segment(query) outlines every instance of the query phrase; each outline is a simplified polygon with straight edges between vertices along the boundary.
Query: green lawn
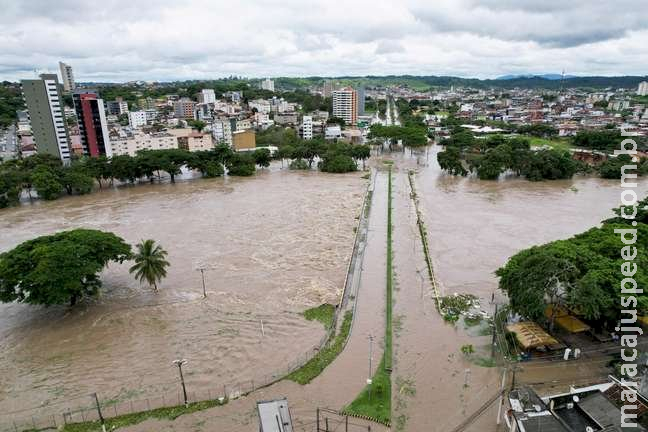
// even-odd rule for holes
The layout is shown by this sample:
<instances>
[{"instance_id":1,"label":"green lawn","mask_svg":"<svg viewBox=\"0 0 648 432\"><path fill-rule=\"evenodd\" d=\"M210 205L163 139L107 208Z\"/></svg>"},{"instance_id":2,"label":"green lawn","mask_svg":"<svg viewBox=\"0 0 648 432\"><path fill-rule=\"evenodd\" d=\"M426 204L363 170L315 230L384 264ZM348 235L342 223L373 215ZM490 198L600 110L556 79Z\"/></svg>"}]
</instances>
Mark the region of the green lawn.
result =
<instances>
[{"instance_id":1,"label":"green lawn","mask_svg":"<svg viewBox=\"0 0 648 432\"><path fill-rule=\"evenodd\" d=\"M564 150L566 151L572 148L569 138L553 138L551 139L535 137L527 137L530 141L531 147L535 146L540 147L546 145L554 149L560 150Z\"/></svg>"},{"instance_id":2,"label":"green lawn","mask_svg":"<svg viewBox=\"0 0 648 432\"><path fill-rule=\"evenodd\" d=\"M328 342L328 344L319 351L316 356L311 359L302 367L288 375L286 378L301 384L306 384L310 382L322 372L339 354L343 349L351 327L352 319L352 312L348 311L345 315L339 332L333 340Z\"/></svg>"},{"instance_id":3,"label":"green lawn","mask_svg":"<svg viewBox=\"0 0 648 432\"><path fill-rule=\"evenodd\" d=\"M305 318L310 321L316 320L322 323L327 330L332 326L335 312L335 306L328 304L323 304L317 307L309 309L303 312Z\"/></svg>"}]
</instances>

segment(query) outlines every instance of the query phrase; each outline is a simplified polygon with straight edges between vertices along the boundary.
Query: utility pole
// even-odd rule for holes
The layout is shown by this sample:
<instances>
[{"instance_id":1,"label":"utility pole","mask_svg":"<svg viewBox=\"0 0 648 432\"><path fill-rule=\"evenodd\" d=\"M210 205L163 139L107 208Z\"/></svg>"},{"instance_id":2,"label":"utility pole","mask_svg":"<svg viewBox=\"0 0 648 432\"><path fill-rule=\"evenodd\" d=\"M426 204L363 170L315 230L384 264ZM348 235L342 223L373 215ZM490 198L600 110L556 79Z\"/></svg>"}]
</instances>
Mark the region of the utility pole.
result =
<instances>
[{"instance_id":1,"label":"utility pole","mask_svg":"<svg viewBox=\"0 0 648 432\"><path fill-rule=\"evenodd\" d=\"M206 298L206 291L205 282L204 271L205 269L201 267L199 270L200 270L202 278L203 297L204 298Z\"/></svg>"},{"instance_id":2,"label":"utility pole","mask_svg":"<svg viewBox=\"0 0 648 432\"><path fill-rule=\"evenodd\" d=\"M95 401L98 414L99 418L102 428L102 432L106 432L105 421L101 411L100 404L99 402L97 393L93 393L93 396Z\"/></svg>"},{"instance_id":3,"label":"utility pole","mask_svg":"<svg viewBox=\"0 0 648 432\"><path fill-rule=\"evenodd\" d=\"M371 401L371 397L372 375L372 357L373 341L373 337L370 333L369 338L369 372L368 376L367 383L369 387L368 389L368 393L369 401Z\"/></svg>"},{"instance_id":4,"label":"utility pole","mask_svg":"<svg viewBox=\"0 0 648 432\"><path fill-rule=\"evenodd\" d=\"M186 409L188 406L188 402L186 389L184 379L183 377L182 366L187 363L187 360L183 359L178 359L180 360L174 360L172 363L178 366L181 383L183 391L184 403Z\"/></svg>"}]
</instances>

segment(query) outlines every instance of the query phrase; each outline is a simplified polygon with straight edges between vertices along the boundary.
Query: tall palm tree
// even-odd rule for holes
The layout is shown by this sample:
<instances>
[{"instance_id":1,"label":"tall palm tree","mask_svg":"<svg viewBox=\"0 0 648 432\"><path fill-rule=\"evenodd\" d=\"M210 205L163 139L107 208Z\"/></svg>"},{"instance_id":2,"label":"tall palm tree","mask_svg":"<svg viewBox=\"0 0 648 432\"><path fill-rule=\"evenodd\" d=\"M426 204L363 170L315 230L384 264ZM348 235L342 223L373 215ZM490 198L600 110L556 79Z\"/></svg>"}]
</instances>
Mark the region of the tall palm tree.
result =
<instances>
[{"instance_id":1,"label":"tall palm tree","mask_svg":"<svg viewBox=\"0 0 648 432\"><path fill-rule=\"evenodd\" d=\"M154 291L158 291L157 283L161 281L167 274L166 268L171 264L166 260L167 252L160 246L155 244L155 240L149 239L143 241L136 245L137 252L134 256L135 263L128 271L135 274L135 278L142 282L145 280L148 284L153 286Z\"/></svg>"}]
</instances>

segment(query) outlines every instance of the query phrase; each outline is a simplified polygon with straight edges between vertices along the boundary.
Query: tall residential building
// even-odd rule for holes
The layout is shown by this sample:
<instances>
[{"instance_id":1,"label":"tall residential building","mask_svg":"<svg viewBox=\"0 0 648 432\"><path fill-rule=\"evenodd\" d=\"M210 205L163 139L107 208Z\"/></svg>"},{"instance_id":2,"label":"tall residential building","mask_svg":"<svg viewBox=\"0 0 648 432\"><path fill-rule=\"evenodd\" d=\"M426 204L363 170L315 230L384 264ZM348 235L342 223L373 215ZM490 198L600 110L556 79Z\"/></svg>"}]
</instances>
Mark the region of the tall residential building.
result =
<instances>
[{"instance_id":1,"label":"tall residential building","mask_svg":"<svg viewBox=\"0 0 648 432\"><path fill-rule=\"evenodd\" d=\"M200 94L198 96L199 102L205 104L212 103L212 104L216 102L216 98L215 91L212 89L202 89Z\"/></svg>"},{"instance_id":2,"label":"tall residential building","mask_svg":"<svg viewBox=\"0 0 648 432\"><path fill-rule=\"evenodd\" d=\"M73 93L73 98L81 139L81 143L83 150L83 154L94 157L103 156L112 156L112 152L107 125L103 101L95 91L77 91Z\"/></svg>"},{"instance_id":3,"label":"tall residential building","mask_svg":"<svg viewBox=\"0 0 648 432\"><path fill-rule=\"evenodd\" d=\"M326 80L323 85L323 90L322 92L324 97L331 97L332 93L335 89L335 86L332 80Z\"/></svg>"},{"instance_id":4,"label":"tall residential building","mask_svg":"<svg viewBox=\"0 0 648 432\"><path fill-rule=\"evenodd\" d=\"M173 103L174 108L175 118L194 119L195 115L196 102L192 101L188 99L182 99Z\"/></svg>"},{"instance_id":5,"label":"tall residential building","mask_svg":"<svg viewBox=\"0 0 648 432\"><path fill-rule=\"evenodd\" d=\"M343 119L347 125L355 125L357 121L358 110L357 93L354 88L349 87L338 90L334 90L332 93L333 105L333 116Z\"/></svg>"},{"instance_id":6,"label":"tall residential building","mask_svg":"<svg viewBox=\"0 0 648 432\"><path fill-rule=\"evenodd\" d=\"M639 84L637 92L637 95L642 96L647 96L648 94L648 82L644 81Z\"/></svg>"},{"instance_id":7,"label":"tall residential building","mask_svg":"<svg viewBox=\"0 0 648 432\"><path fill-rule=\"evenodd\" d=\"M356 88L357 96L357 111L358 115L364 115L365 113L365 87L361 85L360 85Z\"/></svg>"},{"instance_id":8,"label":"tall residential building","mask_svg":"<svg viewBox=\"0 0 648 432\"><path fill-rule=\"evenodd\" d=\"M313 129L312 116L303 116L302 123L302 138L305 140L311 140L313 137Z\"/></svg>"},{"instance_id":9,"label":"tall residential building","mask_svg":"<svg viewBox=\"0 0 648 432\"><path fill-rule=\"evenodd\" d=\"M62 62L59 62L59 66L63 85L65 92L72 92L75 88L75 84L73 71L71 66L66 64Z\"/></svg>"},{"instance_id":10,"label":"tall residential building","mask_svg":"<svg viewBox=\"0 0 648 432\"><path fill-rule=\"evenodd\" d=\"M147 118L146 111L132 111L128 113L129 119L129 125L133 128L138 128L146 125L147 123Z\"/></svg>"},{"instance_id":11,"label":"tall residential building","mask_svg":"<svg viewBox=\"0 0 648 432\"><path fill-rule=\"evenodd\" d=\"M70 161L70 141L63 114L62 98L56 74L42 74L39 79L30 79L21 81L23 93L27 109L29 113L34 140L38 152L51 154L65 161Z\"/></svg>"},{"instance_id":12,"label":"tall residential building","mask_svg":"<svg viewBox=\"0 0 648 432\"><path fill-rule=\"evenodd\" d=\"M118 97L113 101L109 101L106 103L108 114L112 115L116 115L127 114L129 110L127 101L124 101L122 97Z\"/></svg>"},{"instance_id":13,"label":"tall residential building","mask_svg":"<svg viewBox=\"0 0 648 432\"><path fill-rule=\"evenodd\" d=\"M265 78L261 83L261 88L264 90L272 91L273 92L275 91L274 82L274 81L268 78Z\"/></svg>"}]
</instances>

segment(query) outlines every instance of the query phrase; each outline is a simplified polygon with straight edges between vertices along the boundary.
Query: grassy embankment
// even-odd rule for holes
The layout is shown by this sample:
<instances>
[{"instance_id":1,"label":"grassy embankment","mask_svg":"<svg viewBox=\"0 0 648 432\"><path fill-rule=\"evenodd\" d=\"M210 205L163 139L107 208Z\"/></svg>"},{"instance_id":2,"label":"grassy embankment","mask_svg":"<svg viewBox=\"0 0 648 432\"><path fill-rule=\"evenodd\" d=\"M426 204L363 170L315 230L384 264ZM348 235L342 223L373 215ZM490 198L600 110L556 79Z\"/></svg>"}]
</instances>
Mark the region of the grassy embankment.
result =
<instances>
[{"instance_id":1,"label":"grassy embankment","mask_svg":"<svg viewBox=\"0 0 648 432\"><path fill-rule=\"evenodd\" d=\"M530 141L531 147L541 147L545 145L557 150L563 150L567 151L572 148L569 138L547 138L531 137L527 137Z\"/></svg>"},{"instance_id":2,"label":"grassy embankment","mask_svg":"<svg viewBox=\"0 0 648 432\"><path fill-rule=\"evenodd\" d=\"M364 388L355 400L343 409L344 413L369 419L389 426L391 421L391 380L392 358L392 294L393 290L392 243L392 175L390 166L389 172L388 187L387 246L386 269L386 324L383 357L372 379L372 383Z\"/></svg>"},{"instance_id":3,"label":"grassy embankment","mask_svg":"<svg viewBox=\"0 0 648 432\"><path fill-rule=\"evenodd\" d=\"M184 405L173 407L156 409L148 411L129 414L107 419L105 422L107 431L140 423L146 420L150 419L173 420L182 415L199 411L218 406L224 405L227 401L225 399L222 403L216 400L207 401L192 403L185 407ZM102 431L100 421L93 421L91 422L72 423L64 426L60 430L64 432L91 432Z\"/></svg>"},{"instance_id":4,"label":"grassy embankment","mask_svg":"<svg viewBox=\"0 0 648 432\"><path fill-rule=\"evenodd\" d=\"M338 356L343 349L351 328L352 318L352 311L347 311L344 317L339 333L331 340L311 359L303 366L289 374L286 378L303 385L308 383L321 374L326 367ZM311 314L314 318L321 322L326 326L329 322L327 329L332 325L333 319L333 314L328 311L318 311ZM308 311L303 314L306 316Z\"/></svg>"}]
</instances>

